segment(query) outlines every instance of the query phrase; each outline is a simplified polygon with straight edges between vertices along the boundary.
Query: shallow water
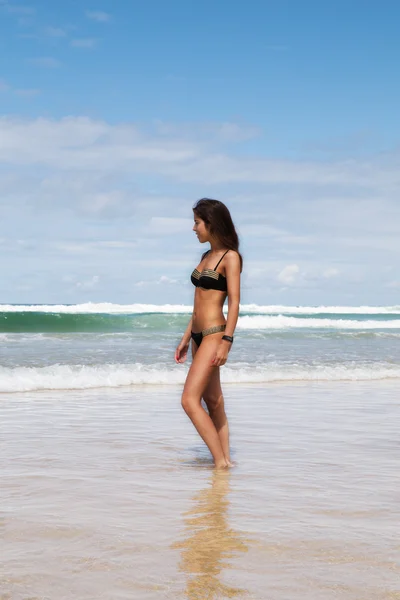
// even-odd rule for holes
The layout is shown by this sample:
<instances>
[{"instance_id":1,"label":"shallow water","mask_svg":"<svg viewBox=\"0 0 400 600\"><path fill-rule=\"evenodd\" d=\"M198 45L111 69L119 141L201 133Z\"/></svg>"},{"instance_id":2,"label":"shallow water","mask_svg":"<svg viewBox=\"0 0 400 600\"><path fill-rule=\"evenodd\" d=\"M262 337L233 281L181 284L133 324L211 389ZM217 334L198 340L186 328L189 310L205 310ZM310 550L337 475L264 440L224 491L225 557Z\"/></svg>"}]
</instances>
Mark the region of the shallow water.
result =
<instances>
[{"instance_id":1,"label":"shallow water","mask_svg":"<svg viewBox=\"0 0 400 600\"><path fill-rule=\"evenodd\" d=\"M3 394L0 403L1 529L3 551L0 574L0 600L184 599L193 600L240 598L279 600L392 600L400 598L399 490L399 439L400 405L397 386L391 382L311 383L252 386L225 385L225 394L231 429L232 456L237 465L229 472L214 472L209 454L180 408L180 387L136 386L132 388Z\"/></svg>"}]
</instances>

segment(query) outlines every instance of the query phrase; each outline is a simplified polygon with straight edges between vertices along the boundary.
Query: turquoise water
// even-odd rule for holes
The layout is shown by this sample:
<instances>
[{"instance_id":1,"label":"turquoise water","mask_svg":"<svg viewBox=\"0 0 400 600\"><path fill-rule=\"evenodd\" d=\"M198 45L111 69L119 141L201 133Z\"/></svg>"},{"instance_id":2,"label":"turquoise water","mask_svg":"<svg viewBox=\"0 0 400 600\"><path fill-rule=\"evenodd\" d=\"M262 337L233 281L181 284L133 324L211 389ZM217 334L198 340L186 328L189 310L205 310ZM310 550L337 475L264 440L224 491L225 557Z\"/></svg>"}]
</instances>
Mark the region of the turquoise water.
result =
<instances>
[{"instance_id":1,"label":"turquoise water","mask_svg":"<svg viewBox=\"0 0 400 600\"><path fill-rule=\"evenodd\" d=\"M0 392L54 389L85 389L101 387L117 387L144 384L182 384L190 364L175 365L174 351L190 318L191 307L179 305L146 305L86 304L82 305L34 306L0 305ZM226 383L261 383L287 381L400 379L400 306L386 307L293 307L245 305L241 309L235 335L235 342L221 376Z\"/></svg>"}]
</instances>

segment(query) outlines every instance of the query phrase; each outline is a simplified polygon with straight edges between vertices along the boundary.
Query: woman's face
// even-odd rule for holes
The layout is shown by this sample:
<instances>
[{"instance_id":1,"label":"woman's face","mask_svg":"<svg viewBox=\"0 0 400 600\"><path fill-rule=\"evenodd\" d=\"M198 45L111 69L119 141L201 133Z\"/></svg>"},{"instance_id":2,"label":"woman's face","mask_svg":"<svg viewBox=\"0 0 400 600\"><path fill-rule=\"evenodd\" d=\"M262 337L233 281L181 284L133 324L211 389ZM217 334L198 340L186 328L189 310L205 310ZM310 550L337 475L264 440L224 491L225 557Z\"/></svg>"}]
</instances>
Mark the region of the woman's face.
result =
<instances>
[{"instance_id":1,"label":"woman's face","mask_svg":"<svg viewBox=\"0 0 400 600\"><path fill-rule=\"evenodd\" d=\"M209 233L207 229L207 227L204 221L195 214L194 217L194 223L193 230L196 234L201 244L202 243L209 241Z\"/></svg>"}]
</instances>

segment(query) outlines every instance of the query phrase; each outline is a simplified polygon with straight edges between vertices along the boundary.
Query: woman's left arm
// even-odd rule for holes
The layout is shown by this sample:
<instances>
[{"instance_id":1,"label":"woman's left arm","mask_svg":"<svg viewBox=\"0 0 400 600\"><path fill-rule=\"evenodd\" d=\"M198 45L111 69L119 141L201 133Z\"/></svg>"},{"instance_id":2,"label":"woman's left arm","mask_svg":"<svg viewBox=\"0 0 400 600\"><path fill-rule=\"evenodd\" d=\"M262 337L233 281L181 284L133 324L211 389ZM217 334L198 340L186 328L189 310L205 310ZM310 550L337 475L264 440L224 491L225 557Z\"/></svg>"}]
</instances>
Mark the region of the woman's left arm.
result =
<instances>
[{"instance_id":1,"label":"woman's left arm","mask_svg":"<svg viewBox=\"0 0 400 600\"><path fill-rule=\"evenodd\" d=\"M233 337L239 314L240 296L240 259L238 253L234 252L230 252L226 255L225 266L227 282L228 306L228 311L226 327L224 334ZM212 362L212 366L221 366L226 362L232 343L222 339Z\"/></svg>"}]
</instances>

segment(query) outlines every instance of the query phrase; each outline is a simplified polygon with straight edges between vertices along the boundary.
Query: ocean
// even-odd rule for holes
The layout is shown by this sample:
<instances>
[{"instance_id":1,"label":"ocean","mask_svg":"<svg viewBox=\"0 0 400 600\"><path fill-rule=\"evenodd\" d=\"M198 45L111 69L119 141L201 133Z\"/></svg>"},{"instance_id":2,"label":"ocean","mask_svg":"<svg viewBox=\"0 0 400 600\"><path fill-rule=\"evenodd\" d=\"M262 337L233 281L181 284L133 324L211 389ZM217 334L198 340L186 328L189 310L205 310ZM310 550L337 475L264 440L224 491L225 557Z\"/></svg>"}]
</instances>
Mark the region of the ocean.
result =
<instances>
[{"instance_id":1,"label":"ocean","mask_svg":"<svg viewBox=\"0 0 400 600\"><path fill-rule=\"evenodd\" d=\"M113 388L143 384L156 385L182 384L189 366L174 364L174 351L190 319L191 307L179 305L128 305L87 303L79 305L0 305L0 392L17 392L38 390L87 389L105 387ZM332 306L304 307L242 305L233 344L227 364L221 371L222 381L228 383L263 383L293 381L353 381L400 379L400 306L384 307L338 307Z\"/></svg>"},{"instance_id":2,"label":"ocean","mask_svg":"<svg viewBox=\"0 0 400 600\"><path fill-rule=\"evenodd\" d=\"M400 338L400 307L325 307L241 306L233 347L221 372L234 468L215 471L210 453L180 406L181 388L190 364L177 365L173 354L191 314L188 306L88 304L75 306L0 306L0 545L3 551L0 563L0 600L168 600L220 600L233 597L245 600L400 600L399 506Z\"/></svg>"}]
</instances>

